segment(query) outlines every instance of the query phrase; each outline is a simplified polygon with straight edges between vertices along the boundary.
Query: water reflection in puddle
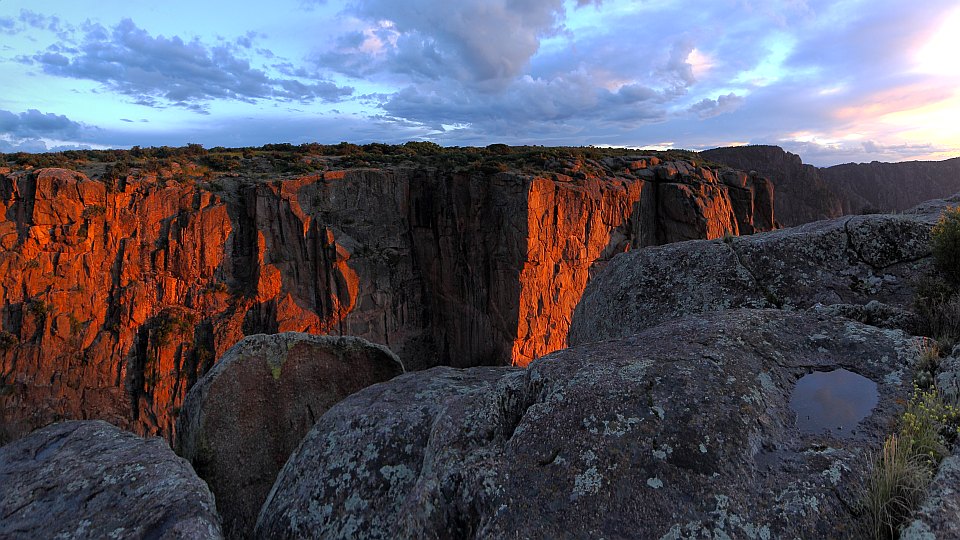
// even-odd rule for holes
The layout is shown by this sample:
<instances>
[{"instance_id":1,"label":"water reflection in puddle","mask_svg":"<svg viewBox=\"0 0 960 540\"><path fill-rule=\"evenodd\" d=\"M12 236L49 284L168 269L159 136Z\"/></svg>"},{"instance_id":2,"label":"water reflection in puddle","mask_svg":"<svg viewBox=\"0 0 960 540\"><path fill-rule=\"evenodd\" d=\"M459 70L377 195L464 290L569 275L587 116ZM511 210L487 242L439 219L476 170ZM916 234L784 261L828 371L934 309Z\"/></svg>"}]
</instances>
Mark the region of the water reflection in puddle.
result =
<instances>
[{"instance_id":1,"label":"water reflection in puddle","mask_svg":"<svg viewBox=\"0 0 960 540\"><path fill-rule=\"evenodd\" d=\"M813 433L822 433L830 431L840 436L849 436L858 423L868 416L878 402L878 391L876 383L858 374L842 369L828 372L815 372L802 377L797 383L790 400L790 406L797 416L797 426L802 432Z\"/></svg>"}]
</instances>

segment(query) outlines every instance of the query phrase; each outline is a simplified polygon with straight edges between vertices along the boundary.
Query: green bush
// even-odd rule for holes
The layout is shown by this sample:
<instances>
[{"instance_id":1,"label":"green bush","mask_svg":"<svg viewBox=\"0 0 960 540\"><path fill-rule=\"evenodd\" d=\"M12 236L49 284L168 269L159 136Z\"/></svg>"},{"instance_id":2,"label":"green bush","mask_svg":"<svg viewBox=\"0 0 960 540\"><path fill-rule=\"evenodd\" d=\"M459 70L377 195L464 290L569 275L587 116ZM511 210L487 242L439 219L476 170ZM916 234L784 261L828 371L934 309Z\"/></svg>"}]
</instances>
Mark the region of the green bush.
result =
<instances>
[{"instance_id":1,"label":"green bush","mask_svg":"<svg viewBox=\"0 0 960 540\"><path fill-rule=\"evenodd\" d=\"M949 207L943 213L931 232L931 247L936 267L951 284L960 286L960 207Z\"/></svg>"}]
</instances>

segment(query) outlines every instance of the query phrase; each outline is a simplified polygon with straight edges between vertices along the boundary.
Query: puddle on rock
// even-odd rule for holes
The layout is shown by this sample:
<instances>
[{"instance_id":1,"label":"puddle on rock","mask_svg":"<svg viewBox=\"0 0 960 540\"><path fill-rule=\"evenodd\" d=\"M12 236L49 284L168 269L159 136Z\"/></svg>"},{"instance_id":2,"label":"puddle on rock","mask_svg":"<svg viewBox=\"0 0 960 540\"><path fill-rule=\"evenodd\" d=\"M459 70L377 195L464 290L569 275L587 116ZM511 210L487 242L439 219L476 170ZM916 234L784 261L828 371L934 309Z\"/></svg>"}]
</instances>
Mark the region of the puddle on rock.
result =
<instances>
[{"instance_id":1,"label":"puddle on rock","mask_svg":"<svg viewBox=\"0 0 960 540\"><path fill-rule=\"evenodd\" d=\"M790 400L790 405L797 417L797 425L800 431L815 434L829 432L842 437L852 435L858 423L868 416L878 402L878 388L875 382L858 374L842 369L827 372L813 372L801 378L797 383Z\"/></svg>"}]
</instances>

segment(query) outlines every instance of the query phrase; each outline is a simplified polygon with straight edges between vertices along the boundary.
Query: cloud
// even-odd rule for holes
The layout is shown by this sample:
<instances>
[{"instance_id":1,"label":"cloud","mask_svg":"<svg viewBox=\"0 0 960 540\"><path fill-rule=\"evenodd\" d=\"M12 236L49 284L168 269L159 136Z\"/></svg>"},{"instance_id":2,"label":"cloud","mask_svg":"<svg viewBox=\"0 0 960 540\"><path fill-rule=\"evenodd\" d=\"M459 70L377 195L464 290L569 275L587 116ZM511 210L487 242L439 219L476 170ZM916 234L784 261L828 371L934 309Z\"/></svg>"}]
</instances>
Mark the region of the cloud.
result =
<instances>
[{"instance_id":1,"label":"cloud","mask_svg":"<svg viewBox=\"0 0 960 540\"><path fill-rule=\"evenodd\" d=\"M292 78L275 78L251 66L249 60L239 55L237 47L227 43L210 47L197 40L185 41L178 37L152 36L127 18L109 30L98 24L87 23L81 43L75 48L53 45L44 52L25 58L25 62L41 66L44 72L51 75L97 81L113 91L131 97L135 103L155 107L173 105L202 112L210 100L235 100L251 102L261 99L308 102L316 100L335 102L352 94L353 88L339 86L328 80L313 79L306 82ZM247 34L239 39L241 49L251 47L254 34Z\"/></svg>"},{"instance_id":2,"label":"cloud","mask_svg":"<svg viewBox=\"0 0 960 540\"><path fill-rule=\"evenodd\" d=\"M16 139L36 137L43 137L55 139L66 139L77 136L85 129L84 125L71 120L65 116L51 113L43 113L35 109L30 109L25 112L15 113L5 110L0 110L0 134Z\"/></svg>"},{"instance_id":3,"label":"cloud","mask_svg":"<svg viewBox=\"0 0 960 540\"><path fill-rule=\"evenodd\" d=\"M47 142L81 139L97 135L98 130L94 127L71 120L67 116L50 113L44 113L35 109L30 109L24 112L16 113L6 110L0 110L0 152L45 152L49 150Z\"/></svg>"},{"instance_id":4,"label":"cloud","mask_svg":"<svg viewBox=\"0 0 960 540\"><path fill-rule=\"evenodd\" d=\"M357 0L350 9L358 18L371 22L367 28L342 35L335 50L319 55L317 59L322 65L355 76L374 71L394 72L424 79L448 78L492 90L502 89L515 78L523 74L533 56L540 48L541 39L556 34L565 15L563 0L462 0L455 2L440 0L413 0L401 3L390 0ZM596 2L579 0L578 7Z\"/></svg>"},{"instance_id":5,"label":"cloud","mask_svg":"<svg viewBox=\"0 0 960 540\"><path fill-rule=\"evenodd\" d=\"M714 117L737 110L744 101L744 98L732 92L726 95L722 95L715 99L706 98L690 107L689 111L698 115L701 119L705 119Z\"/></svg>"}]
</instances>

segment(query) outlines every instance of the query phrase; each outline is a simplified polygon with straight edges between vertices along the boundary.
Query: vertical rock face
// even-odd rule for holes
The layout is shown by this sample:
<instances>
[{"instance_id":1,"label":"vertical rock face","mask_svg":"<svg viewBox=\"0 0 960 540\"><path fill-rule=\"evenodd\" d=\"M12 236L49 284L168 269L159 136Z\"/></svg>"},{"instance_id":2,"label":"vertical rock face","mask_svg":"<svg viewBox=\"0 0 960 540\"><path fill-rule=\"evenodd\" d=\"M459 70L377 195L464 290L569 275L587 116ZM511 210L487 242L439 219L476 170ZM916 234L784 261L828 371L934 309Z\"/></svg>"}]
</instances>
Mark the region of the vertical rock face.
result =
<instances>
[{"instance_id":1,"label":"vertical rock face","mask_svg":"<svg viewBox=\"0 0 960 540\"><path fill-rule=\"evenodd\" d=\"M839 193L844 201L845 213L856 213L868 211L902 211L927 200L945 197L960 191L960 157L935 163L919 161L898 163L884 163L876 162L856 164L846 164L820 169L820 175L826 183Z\"/></svg>"},{"instance_id":2,"label":"vertical rock face","mask_svg":"<svg viewBox=\"0 0 960 540\"><path fill-rule=\"evenodd\" d=\"M75 421L56 424L37 431L25 438L0 448L0 535L4 538L58 538L179 539L186 538L213 540L222 538L220 522L211 492L186 461L177 457L163 441L155 438L146 440L101 421Z\"/></svg>"},{"instance_id":3,"label":"vertical rock face","mask_svg":"<svg viewBox=\"0 0 960 540\"><path fill-rule=\"evenodd\" d=\"M823 168L803 164L800 157L775 146L759 145L711 149L700 153L704 158L740 169L757 171L771 179L777 189L776 212L777 220L787 227L851 214L904 211L925 201L950 196L960 190L960 158L936 162L870 163L846 164Z\"/></svg>"},{"instance_id":4,"label":"vertical rock face","mask_svg":"<svg viewBox=\"0 0 960 540\"><path fill-rule=\"evenodd\" d=\"M316 421L330 407L349 395L375 383L383 382L403 372L399 358L385 348L354 337L318 336L296 333L246 337L227 352L209 372L188 392L178 419L176 443L177 453L189 461L212 489L228 537L245 539L252 530L260 508L284 463Z\"/></svg>"},{"instance_id":5,"label":"vertical rock face","mask_svg":"<svg viewBox=\"0 0 960 540\"><path fill-rule=\"evenodd\" d=\"M838 217L848 212L841 197L832 185L825 181L816 167L802 163L801 158L776 146L757 145L740 147L720 148L700 152L703 157L739 169L754 170L768 177L776 187L777 195L775 210L777 221L785 226L789 227L820 220ZM919 199L916 204L925 199Z\"/></svg>"},{"instance_id":6,"label":"vertical rock face","mask_svg":"<svg viewBox=\"0 0 960 540\"><path fill-rule=\"evenodd\" d=\"M171 172L131 176L111 186L64 168L14 172L0 176L0 314L0 425L21 432L59 418L102 418L137 432L173 436L176 415L188 389L223 353L246 335L290 331L359 336L394 349L410 370L445 364L459 367L512 363L523 365L564 345L572 312L590 276L615 254L635 247L773 229L772 185L762 177L647 156L626 156L560 164L554 172L459 173L440 167L341 170L279 180L221 179L216 191L173 181Z\"/></svg>"}]
</instances>

